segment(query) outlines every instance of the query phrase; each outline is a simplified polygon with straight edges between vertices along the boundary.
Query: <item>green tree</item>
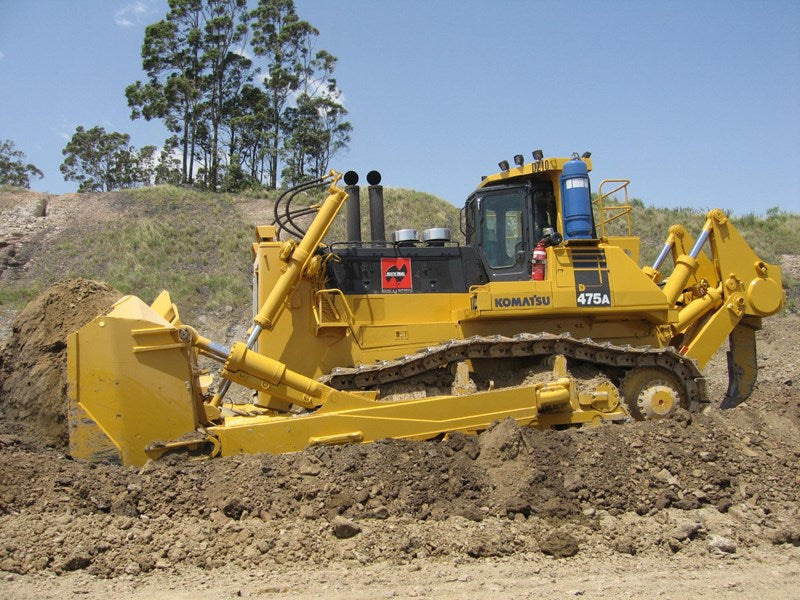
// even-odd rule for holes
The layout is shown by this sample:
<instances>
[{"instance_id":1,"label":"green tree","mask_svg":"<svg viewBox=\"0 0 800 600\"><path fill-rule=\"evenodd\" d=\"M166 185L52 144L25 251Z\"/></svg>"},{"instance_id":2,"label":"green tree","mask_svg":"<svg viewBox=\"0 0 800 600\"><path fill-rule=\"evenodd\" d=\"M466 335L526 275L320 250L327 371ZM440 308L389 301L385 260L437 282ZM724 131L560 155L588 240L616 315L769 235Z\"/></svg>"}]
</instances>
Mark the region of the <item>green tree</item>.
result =
<instances>
[{"instance_id":1,"label":"green tree","mask_svg":"<svg viewBox=\"0 0 800 600\"><path fill-rule=\"evenodd\" d=\"M202 4L200 0L169 0L170 9L165 19L147 26L141 53L143 70L147 73L148 79L145 83L137 81L126 88L125 92L131 111L131 118L161 119L172 134L178 137L182 152L182 182L191 183L194 171L195 133L197 121L202 111L200 107L200 57L201 33L200 29Z\"/></svg>"},{"instance_id":2,"label":"green tree","mask_svg":"<svg viewBox=\"0 0 800 600\"><path fill-rule=\"evenodd\" d=\"M65 180L79 182L78 192L97 191L105 191L149 185L153 177L155 146L147 146L138 151L130 145L130 135L117 132L106 132L104 128L97 126L87 130L79 125L70 140L62 151L65 158L60 168Z\"/></svg>"},{"instance_id":3,"label":"green tree","mask_svg":"<svg viewBox=\"0 0 800 600\"><path fill-rule=\"evenodd\" d=\"M247 26L250 14L247 8L246 0L206 0L209 13L205 22L204 30L202 62L205 67L204 88L210 132L210 158L209 187L213 190L217 189L219 181L220 147L220 132L231 112L229 99L238 97L241 87L250 79L251 61L239 53L246 42ZM234 139L230 140L230 154L234 152Z\"/></svg>"},{"instance_id":4,"label":"green tree","mask_svg":"<svg viewBox=\"0 0 800 600\"><path fill-rule=\"evenodd\" d=\"M146 27L142 54L142 65L149 78L146 82L137 81L125 88L132 118L162 119L170 132L178 137L182 153L182 181L192 182L195 169L194 161L199 151L205 153L203 160L207 186L216 190L221 153L220 135L227 118L226 108L250 76L252 64L241 52L246 45L247 23L250 15L245 0L169 0L169 10L165 19ZM198 148L201 124L205 126L203 144Z\"/></svg>"},{"instance_id":5,"label":"green tree","mask_svg":"<svg viewBox=\"0 0 800 600\"><path fill-rule=\"evenodd\" d=\"M272 126L273 116L268 95L264 90L251 84L246 84L242 89L231 121L237 132L237 149L241 161L240 165L249 175L251 179L259 182L263 181L267 170L267 158L273 145L272 141L274 134Z\"/></svg>"},{"instance_id":6,"label":"green tree","mask_svg":"<svg viewBox=\"0 0 800 600\"><path fill-rule=\"evenodd\" d=\"M315 50L319 30L297 17L293 0L260 0L253 23L255 52L268 58L270 78L265 79L266 94L270 97L273 134L270 139L273 144L270 153L272 176L277 166L276 157L285 159L285 166L281 173L286 183L294 183L319 175L325 171L331 158L349 143L352 126L343 120L348 111L338 102L341 94L333 77L337 61L336 57L325 50ZM288 102L291 95L297 96L293 107Z\"/></svg>"},{"instance_id":7,"label":"green tree","mask_svg":"<svg viewBox=\"0 0 800 600\"><path fill-rule=\"evenodd\" d=\"M15 148L14 142L10 140L5 140L0 143L0 184L30 189L30 179L34 177L40 179L43 177L42 171L32 164L24 162L26 157L25 153Z\"/></svg>"},{"instance_id":8,"label":"green tree","mask_svg":"<svg viewBox=\"0 0 800 600\"><path fill-rule=\"evenodd\" d=\"M319 31L298 17L293 0L259 0L255 10L248 11L247 0L168 0L169 9L164 19L147 27L142 52L142 65L147 75L146 82L138 81L125 88L132 118L162 119L171 135L167 143L181 149L181 181L190 183L195 179L214 191L264 181L272 188L277 187L282 164L288 180L300 179L325 169L331 157L349 142L351 126L343 120L347 112L339 102L340 93L333 78L337 58L326 51L313 48ZM254 65L248 49L257 58ZM254 83L256 75L263 86Z\"/></svg>"},{"instance_id":9,"label":"green tree","mask_svg":"<svg viewBox=\"0 0 800 600\"><path fill-rule=\"evenodd\" d=\"M278 168L285 134L289 129L292 114L287 114L290 97L300 88L304 64L307 60L304 53L310 46L309 38L317 35L318 31L306 21L300 20L296 12L294 0L260 0L253 14L253 49L256 56L261 57L266 60L266 74L263 80L271 117L271 134L267 139L267 167L268 185L272 188L277 187Z\"/></svg>"},{"instance_id":10,"label":"green tree","mask_svg":"<svg viewBox=\"0 0 800 600\"><path fill-rule=\"evenodd\" d=\"M305 95L298 98L297 107L288 111L291 135L286 141L286 165L282 173L285 180L291 184L323 175L327 170L331 159L349 143L352 126L342 118L348 113L343 106L329 97L310 97Z\"/></svg>"},{"instance_id":11,"label":"green tree","mask_svg":"<svg viewBox=\"0 0 800 600\"><path fill-rule=\"evenodd\" d=\"M178 185L183 182L183 174L181 160L175 155L179 145L177 138L173 136L167 140L160 153L154 169L154 183L157 185L167 184Z\"/></svg>"}]
</instances>

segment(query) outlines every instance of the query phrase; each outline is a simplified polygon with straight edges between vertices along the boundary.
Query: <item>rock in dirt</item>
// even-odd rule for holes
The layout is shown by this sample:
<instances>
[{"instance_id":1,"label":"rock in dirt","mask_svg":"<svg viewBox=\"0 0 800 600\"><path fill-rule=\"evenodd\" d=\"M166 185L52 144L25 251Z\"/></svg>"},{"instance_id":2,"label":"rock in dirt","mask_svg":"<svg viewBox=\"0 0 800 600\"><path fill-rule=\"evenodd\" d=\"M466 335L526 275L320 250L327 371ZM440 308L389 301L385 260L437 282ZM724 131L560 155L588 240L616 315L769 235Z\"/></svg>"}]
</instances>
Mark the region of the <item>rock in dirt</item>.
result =
<instances>
[{"instance_id":1,"label":"rock in dirt","mask_svg":"<svg viewBox=\"0 0 800 600\"><path fill-rule=\"evenodd\" d=\"M683 541L689 539L694 539L701 528L700 523L694 522L681 522L671 533L669 536L679 541Z\"/></svg>"},{"instance_id":2,"label":"rock in dirt","mask_svg":"<svg viewBox=\"0 0 800 600\"><path fill-rule=\"evenodd\" d=\"M238 499L233 499L225 505L222 509L223 514L229 518L237 520L241 518L247 507Z\"/></svg>"},{"instance_id":3,"label":"rock in dirt","mask_svg":"<svg viewBox=\"0 0 800 600\"><path fill-rule=\"evenodd\" d=\"M347 539L353 537L362 531L360 527L354 522L341 516L337 516L331 521L332 529L334 536L339 539Z\"/></svg>"},{"instance_id":4,"label":"rock in dirt","mask_svg":"<svg viewBox=\"0 0 800 600\"><path fill-rule=\"evenodd\" d=\"M85 554L77 554L69 557L56 567L56 571L73 571L85 569L91 564L91 557Z\"/></svg>"},{"instance_id":5,"label":"rock in dirt","mask_svg":"<svg viewBox=\"0 0 800 600\"><path fill-rule=\"evenodd\" d=\"M735 553L737 549L737 545L734 541L722 536L715 535L710 537L708 544L709 549L718 551L727 554Z\"/></svg>"},{"instance_id":6,"label":"rock in dirt","mask_svg":"<svg viewBox=\"0 0 800 600\"><path fill-rule=\"evenodd\" d=\"M773 543L777 545L786 544L791 544L795 546L800 546L800 525L796 525L791 527L784 527L777 530L771 537Z\"/></svg>"},{"instance_id":7,"label":"rock in dirt","mask_svg":"<svg viewBox=\"0 0 800 600\"><path fill-rule=\"evenodd\" d=\"M552 556L556 558L564 558L574 556L578 553L579 549L578 544L574 537L567 533L562 531L555 531L545 537L540 543L540 549L544 554Z\"/></svg>"},{"instance_id":8,"label":"rock in dirt","mask_svg":"<svg viewBox=\"0 0 800 600\"><path fill-rule=\"evenodd\" d=\"M2 388L0 398L0 410L5 422L16 422L46 444L64 447L67 441L66 418L66 337L109 308L123 295L108 284L84 279L74 279L61 282L47 289L34 299L17 315L12 327L12 335L0 353L0 376Z\"/></svg>"},{"instance_id":9,"label":"rock in dirt","mask_svg":"<svg viewBox=\"0 0 800 600\"><path fill-rule=\"evenodd\" d=\"M519 497L514 497L507 500L504 507L507 517L513 519L517 514L527 517L531 515L531 506L527 501Z\"/></svg>"}]
</instances>

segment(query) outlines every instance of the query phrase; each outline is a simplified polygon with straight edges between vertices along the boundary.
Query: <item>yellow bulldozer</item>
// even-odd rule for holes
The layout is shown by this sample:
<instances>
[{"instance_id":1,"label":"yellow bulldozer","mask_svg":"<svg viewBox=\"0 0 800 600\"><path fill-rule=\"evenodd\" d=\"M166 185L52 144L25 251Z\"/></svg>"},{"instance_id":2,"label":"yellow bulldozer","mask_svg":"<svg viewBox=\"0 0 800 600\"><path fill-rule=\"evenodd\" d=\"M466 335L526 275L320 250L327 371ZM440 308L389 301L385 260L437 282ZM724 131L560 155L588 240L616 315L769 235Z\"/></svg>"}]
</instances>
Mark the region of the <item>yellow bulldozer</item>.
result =
<instances>
[{"instance_id":1,"label":"yellow bulldozer","mask_svg":"<svg viewBox=\"0 0 800 600\"><path fill-rule=\"evenodd\" d=\"M129 295L68 338L68 426L73 457L138 465L176 451L202 457L243 453L284 453L319 445L369 442L385 438L428 439L454 432L480 432L496 420L511 417L522 425L543 428L598 425L630 419L668 418L680 408L697 409L708 403L702 369L727 338L730 381L724 404L731 407L749 396L756 379L755 335L762 318L781 310L784 298L779 267L758 258L722 210L710 210L696 241L682 225L672 226L653 266L639 267L639 239L631 235L627 180L604 181L593 200L590 187L591 154L552 159L535 150L531 163L516 155L513 167L503 160L498 173L483 178L460 212L464 243L453 242L448 228L394 231L386 240L380 174L368 174L371 240L361 241L358 175L333 173L287 190L275 204L275 223L257 227L253 253L254 322L248 338L229 347L209 340L183 321L166 291L150 305ZM324 244L325 236L347 198L347 241ZM291 206L299 193L327 186L327 198L313 206ZM253 389L250 403L225 400L232 383ZM202 364L209 359L221 365L217 385ZM580 369L597 376L578 379Z\"/></svg>"}]
</instances>

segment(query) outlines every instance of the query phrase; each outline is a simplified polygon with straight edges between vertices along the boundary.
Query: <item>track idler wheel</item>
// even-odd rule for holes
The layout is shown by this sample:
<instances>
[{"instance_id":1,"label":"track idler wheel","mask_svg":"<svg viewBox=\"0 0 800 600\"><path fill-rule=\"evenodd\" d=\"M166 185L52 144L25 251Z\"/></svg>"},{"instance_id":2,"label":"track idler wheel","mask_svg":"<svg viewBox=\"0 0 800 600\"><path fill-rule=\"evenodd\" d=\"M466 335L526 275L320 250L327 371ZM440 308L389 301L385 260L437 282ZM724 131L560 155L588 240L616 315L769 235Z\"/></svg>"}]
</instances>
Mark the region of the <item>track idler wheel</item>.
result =
<instances>
[{"instance_id":1,"label":"track idler wheel","mask_svg":"<svg viewBox=\"0 0 800 600\"><path fill-rule=\"evenodd\" d=\"M634 369L627 374L621 383L620 390L631 415L638 420L668 418L674 415L678 407L686 407L686 396L685 391L678 378L671 373L663 369L652 367L642 367Z\"/></svg>"}]
</instances>

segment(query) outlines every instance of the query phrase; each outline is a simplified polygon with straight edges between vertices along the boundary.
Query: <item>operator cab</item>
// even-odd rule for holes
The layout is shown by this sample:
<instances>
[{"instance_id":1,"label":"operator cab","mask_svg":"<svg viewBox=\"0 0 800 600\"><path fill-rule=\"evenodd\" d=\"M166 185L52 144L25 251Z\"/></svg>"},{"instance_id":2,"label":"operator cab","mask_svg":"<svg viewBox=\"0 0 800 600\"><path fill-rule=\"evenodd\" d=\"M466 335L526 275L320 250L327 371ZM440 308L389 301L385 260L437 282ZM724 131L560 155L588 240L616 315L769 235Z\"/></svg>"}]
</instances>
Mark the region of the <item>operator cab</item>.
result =
<instances>
[{"instance_id":1,"label":"operator cab","mask_svg":"<svg viewBox=\"0 0 800 600\"><path fill-rule=\"evenodd\" d=\"M485 178L477 190L467 199L464 210L466 244L477 248L490 281L518 281L531 279L531 264L534 249L542 240L545 245L557 245L565 237L572 243L592 243L596 241L596 233L592 211L588 175L581 177L567 175L570 169L564 169L565 164L581 163L582 173L587 173L586 160L574 159L568 163L566 159L545 159ZM560 219L557 191L561 194L562 207L566 196L569 200L567 205L571 212L566 219ZM564 222L570 234L564 233Z\"/></svg>"}]
</instances>

